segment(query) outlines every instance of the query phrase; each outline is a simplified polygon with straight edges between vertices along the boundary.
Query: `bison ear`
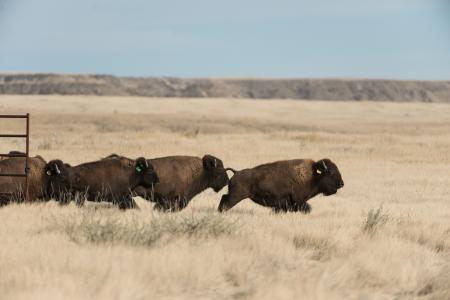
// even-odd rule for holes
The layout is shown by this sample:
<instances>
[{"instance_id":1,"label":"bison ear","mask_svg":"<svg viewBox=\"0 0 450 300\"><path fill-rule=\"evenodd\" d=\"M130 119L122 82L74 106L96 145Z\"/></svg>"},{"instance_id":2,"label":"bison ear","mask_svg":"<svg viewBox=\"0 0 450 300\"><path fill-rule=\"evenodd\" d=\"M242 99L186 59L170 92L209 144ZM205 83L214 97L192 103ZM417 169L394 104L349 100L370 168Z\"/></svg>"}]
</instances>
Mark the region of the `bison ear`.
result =
<instances>
[{"instance_id":1,"label":"bison ear","mask_svg":"<svg viewBox=\"0 0 450 300\"><path fill-rule=\"evenodd\" d=\"M321 160L313 164L313 169L314 175L321 175L327 172L328 168L324 160Z\"/></svg>"},{"instance_id":2,"label":"bison ear","mask_svg":"<svg viewBox=\"0 0 450 300\"><path fill-rule=\"evenodd\" d=\"M205 155L202 159L204 169L209 170L211 170L217 167L218 163L218 159L215 157L211 155Z\"/></svg>"},{"instance_id":3,"label":"bison ear","mask_svg":"<svg viewBox=\"0 0 450 300\"><path fill-rule=\"evenodd\" d=\"M142 157L136 159L135 169L137 173L141 173L149 168L149 167L148 163L146 159Z\"/></svg>"}]
</instances>

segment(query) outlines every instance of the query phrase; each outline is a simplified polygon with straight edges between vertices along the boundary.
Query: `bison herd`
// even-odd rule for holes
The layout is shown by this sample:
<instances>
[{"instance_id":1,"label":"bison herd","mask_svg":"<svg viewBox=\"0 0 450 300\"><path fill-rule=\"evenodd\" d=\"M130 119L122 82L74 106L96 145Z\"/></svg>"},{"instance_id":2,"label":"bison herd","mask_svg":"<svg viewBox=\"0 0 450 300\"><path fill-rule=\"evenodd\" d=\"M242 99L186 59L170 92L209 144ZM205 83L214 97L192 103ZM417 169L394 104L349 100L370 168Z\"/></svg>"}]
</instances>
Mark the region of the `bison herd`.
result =
<instances>
[{"instance_id":1,"label":"bison herd","mask_svg":"<svg viewBox=\"0 0 450 300\"><path fill-rule=\"evenodd\" d=\"M139 196L154 203L154 208L166 212L174 212L184 209L194 197L210 187L217 193L228 184L228 193L222 196L218 209L221 213L228 210L244 199L249 198L256 203L270 208L276 212L310 212L311 208L307 201L318 194L328 196L334 194L345 185L337 167L329 158L316 161L308 159L298 159L273 162L238 171L231 168L225 168L221 159L211 155L206 155L201 158L192 156L172 156L149 159L142 157L133 159L113 154L102 159L73 166L60 160L54 160L47 162L40 156L29 158L28 174L29 184L26 192L25 178L13 177L0 177L0 206L15 201L23 201L25 192L29 201L47 200L54 199L64 204L73 199L82 199L76 202L80 205L86 200L97 202L103 201L110 202L122 209L138 208L132 197ZM23 173L24 157L11 157L0 161L0 173ZM233 175L230 179L226 171L231 171Z\"/></svg>"}]
</instances>

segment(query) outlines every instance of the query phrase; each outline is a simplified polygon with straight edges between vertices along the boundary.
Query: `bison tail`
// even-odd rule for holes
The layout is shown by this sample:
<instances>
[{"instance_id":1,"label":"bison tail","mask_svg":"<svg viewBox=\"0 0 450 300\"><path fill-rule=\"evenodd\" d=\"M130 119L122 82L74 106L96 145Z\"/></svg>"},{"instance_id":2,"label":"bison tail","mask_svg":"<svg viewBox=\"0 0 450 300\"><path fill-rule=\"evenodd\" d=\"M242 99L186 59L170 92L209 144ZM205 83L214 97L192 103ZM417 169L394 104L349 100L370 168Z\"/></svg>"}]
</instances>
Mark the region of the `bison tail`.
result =
<instances>
[{"instance_id":1,"label":"bison tail","mask_svg":"<svg viewBox=\"0 0 450 300\"><path fill-rule=\"evenodd\" d=\"M233 171L231 172L235 173L238 171L232 168L225 168L225 171Z\"/></svg>"}]
</instances>

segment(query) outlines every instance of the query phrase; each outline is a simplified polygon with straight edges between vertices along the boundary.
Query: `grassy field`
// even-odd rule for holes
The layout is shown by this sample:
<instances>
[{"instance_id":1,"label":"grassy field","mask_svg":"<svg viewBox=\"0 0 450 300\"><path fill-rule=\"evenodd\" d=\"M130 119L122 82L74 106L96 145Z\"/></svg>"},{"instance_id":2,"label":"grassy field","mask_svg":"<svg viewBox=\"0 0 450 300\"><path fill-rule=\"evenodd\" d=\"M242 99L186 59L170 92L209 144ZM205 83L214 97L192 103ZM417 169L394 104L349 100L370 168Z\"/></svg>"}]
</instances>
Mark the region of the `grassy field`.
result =
<instances>
[{"instance_id":1,"label":"grassy field","mask_svg":"<svg viewBox=\"0 0 450 300\"><path fill-rule=\"evenodd\" d=\"M73 164L100 158L113 152L133 157L144 155L148 158L176 154L201 155L209 153L222 158L226 166L239 169L270 161L294 158L331 158L339 167L346 185L334 196L312 198L312 214L276 214L246 199L224 215L216 212L221 195L208 190L195 198L184 211L174 214L164 214L153 211L150 204L141 199L136 199L141 209L123 212L108 205L89 204L79 209L76 205L60 206L55 202L27 205L11 205L0 209L0 299L413 299L450 299L450 105L418 103L318 102L277 100L183 99L41 96L0 96L0 113L30 112L32 116L31 152L48 160L59 158ZM0 152L24 148L21 141L1 139ZM14 132L22 129L19 121L0 121L0 132Z\"/></svg>"}]
</instances>

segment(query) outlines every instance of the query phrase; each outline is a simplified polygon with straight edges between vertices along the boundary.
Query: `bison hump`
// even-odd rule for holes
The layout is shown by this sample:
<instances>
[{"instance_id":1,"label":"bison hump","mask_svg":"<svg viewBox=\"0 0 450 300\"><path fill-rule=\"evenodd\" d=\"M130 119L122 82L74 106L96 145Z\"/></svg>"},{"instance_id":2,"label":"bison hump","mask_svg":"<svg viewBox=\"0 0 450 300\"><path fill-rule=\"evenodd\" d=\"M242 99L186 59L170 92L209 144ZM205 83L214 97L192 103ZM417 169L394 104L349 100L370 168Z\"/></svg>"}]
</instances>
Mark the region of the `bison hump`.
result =
<instances>
[{"instance_id":1,"label":"bison hump","mask_svg":"<svg viewBox=\"0 0 450 300\"><path fill-rule=\"evenodd\" d=\"M311 180L313 175L312 172L312 165L308 163L302 163L304 164L300 164L292 166L292 174L295 179L296 183L303 184L310 181Z\"/></svg>"}]
</instances>

